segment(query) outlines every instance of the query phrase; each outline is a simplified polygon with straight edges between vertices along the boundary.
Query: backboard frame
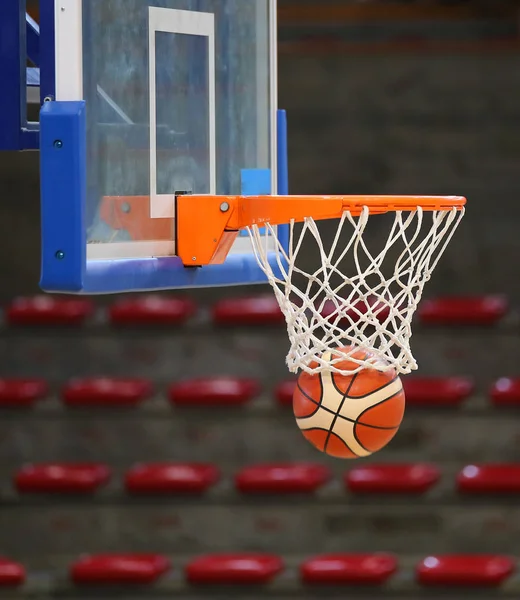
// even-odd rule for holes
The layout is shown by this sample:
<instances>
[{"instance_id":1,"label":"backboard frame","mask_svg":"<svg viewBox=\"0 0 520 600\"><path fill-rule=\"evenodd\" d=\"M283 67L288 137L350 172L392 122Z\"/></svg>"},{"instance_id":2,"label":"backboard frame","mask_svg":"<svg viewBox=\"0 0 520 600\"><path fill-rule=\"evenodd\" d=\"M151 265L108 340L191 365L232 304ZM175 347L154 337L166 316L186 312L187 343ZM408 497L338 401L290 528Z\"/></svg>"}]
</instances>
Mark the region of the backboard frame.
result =
<instances>
[{"instance_id":1,"label":"backboard frame","mask_svg":"<svg viewBox=\"0 0 520 600\"><path fill-rule=\"evenodd\" d=\"M40 0L40 22L39 26L26 12L26 0L1 0L0 5L0 38L2 42L0 49L0 70L3 80L3 88L0 97L0 150L14 151L39 150L39 123L27 121L27 101L33 102L38 95L40 105L49 100L53 100L55 87L54 0ZM28 59L33 63L34 67L27 67Z\"/></svg>"},{"instance_id":2,"label":"backboard frame","mask_svg":"<svg viewBox=\"0 0 520 600\"><path fill-rule=\"evenodd\" d=\"M86 208L86 105L82 95L81 47L81 0L67 0L67 11L60 10L58 4L54 4L55 32L55 101L43 104L40 119L42 244L41 286L44 291L83 294L104 294L131 291L148 291L164 289L266 283L266 277L251 251L231 253L224 264L197 268L185 268L177 257L88 260L85 216ZM270 57L271 79L271 118L273 126L271 145L271 193L287 194L287 128L285 112L277 110L276 27L276 0L269 0L271 40ZM281 226L277 238L288 246L288 226ZM247 248L250 241L243 237L239 242L239 247ZM247 193L253 194L266 193L251 188ZM49 6L55 0L41 0ZM68 51L59 50L65 46Z\"/></svg>"}]
</instances>

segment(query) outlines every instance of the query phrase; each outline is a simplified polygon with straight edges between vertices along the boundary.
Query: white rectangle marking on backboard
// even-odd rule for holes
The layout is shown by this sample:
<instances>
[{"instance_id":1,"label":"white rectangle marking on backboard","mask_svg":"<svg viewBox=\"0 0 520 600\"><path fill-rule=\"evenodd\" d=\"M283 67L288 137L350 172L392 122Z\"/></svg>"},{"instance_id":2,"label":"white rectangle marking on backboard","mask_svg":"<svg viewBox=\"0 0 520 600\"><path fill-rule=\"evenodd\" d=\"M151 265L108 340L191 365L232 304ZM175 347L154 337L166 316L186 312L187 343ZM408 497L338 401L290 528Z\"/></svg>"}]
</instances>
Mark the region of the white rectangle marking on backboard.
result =
<instances>
[{"instance_id":1,"label":"white rectangle marking on backboard","mask_svg":"<svg viewBox=\"0 0 520 600\"><path fill-rule=\"evenodd\" d=\"M270 83L271 117L271 158L272 180L272 194L278 194L278 91L278 47L277 43L278 37L277 0L269 0L269 22L270 26L269 37L270 56L269 54L270 66ZM272 251L277 248L277 241L274 237L270 235L268 241L268 248Z\"/></svg>"},{"instance_id":2,"label":"white rectangle marking on backboard","mask_svg":"<svg viewBox=\"0 0 520 600\"><path fill-rule=\"evenodd\" d=\"M55 0L55 59L56 101L74 101L83 100L83 64L82 55L83 51L82 18L82 0Z\"/></svg>"},{"instance_id":3,"label":"white rectangle marking on backboard","mask_svg":"<svg viewBox=\"0 0 520 600\"><path fill-rule=\"evenodd\" d=\"M208 13L153 7L149 7L149 82L150 124L150 201L151 218L175 218L175 194L157 194L157 119L156 96L156 32L176 34L194 35L208 38L208 60L209 144L210 194L216 194L216 150L215 77L215 33L214 14Z\"/></svg>"},{"instance_id":4,"label":"white rectangle marking on backboard","mask_svg":"<svg viewBox=\"0 0 520 600\"><path fill-rule=\"evenodd\" d=\"M175 245L174 241L166 240L160 240L156 241L115 242L111 243L87 244L87 260L114 260L121 259L158 257L175 256Z\"/></svg>"},{"instance_id":5,"label":"white rectangle marking on backboard","mask_svg":"<svg viewBox=\"0 0 520 600\"><path fill-rule=\"evenodd\" d=\"M270 60L269 37L269 3L264 0L255 0L256 8L256 93L257 98L256 147L255 160L258 167L262 168L269 167L271 149L270 142L270 128L271 114L270 109L269 70L271 65ZM271 181L271 191L273 190Z\"/></svg>"}]
</instances>

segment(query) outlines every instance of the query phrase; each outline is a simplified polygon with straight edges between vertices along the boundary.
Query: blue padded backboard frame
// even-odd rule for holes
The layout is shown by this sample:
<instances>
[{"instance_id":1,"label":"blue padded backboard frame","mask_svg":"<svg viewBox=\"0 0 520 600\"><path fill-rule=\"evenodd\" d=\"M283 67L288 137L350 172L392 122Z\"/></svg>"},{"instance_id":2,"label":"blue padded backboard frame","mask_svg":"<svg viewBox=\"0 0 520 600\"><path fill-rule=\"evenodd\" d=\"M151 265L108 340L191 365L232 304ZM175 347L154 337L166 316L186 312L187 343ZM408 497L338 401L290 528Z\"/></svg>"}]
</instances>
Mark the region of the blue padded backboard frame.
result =
<instances>
[{"instance_id":1,"label":"blue padded backboard frame","mask_svg":"<svg viewBox=\"0 0 520 600\"><path fill-rule=\"evenodd\" d=\"M223 265L214 265L197 268L185 268L177 257L116 260L86 260L86 112L85 101L73 102L48 102L42 108L40 118L41 140L41 197L42 243L41 288L48 292L83 294L106 294L123 292L265 283L266 278L252 253L230 255ZM285 110L277 113L277 150L278 194L288 195L287 137L287 126ZM287 249L289 240L288 226L279 226L278 237L283 246ZM278 270L274 252L271 265Z\"/></svg>"},{"instance_id":2,"label":"blue padded backboard frame","mask_svg":"<svg viewBox=\"0 0 520 600\"><path fill-rule=\"evenodd\" d=\"M27 121L27 86L39 86L41 103L54 97L55 80L54 41L54 0L40 0L40 27L26 14L26 0L0 0L0 72L2 76L2 92L0 96L0 150L22 151L27 150L37 150L39 146L39 123ZM27 59L32 61L35 66L27 68Z\"/></svg>"}]
</instances>

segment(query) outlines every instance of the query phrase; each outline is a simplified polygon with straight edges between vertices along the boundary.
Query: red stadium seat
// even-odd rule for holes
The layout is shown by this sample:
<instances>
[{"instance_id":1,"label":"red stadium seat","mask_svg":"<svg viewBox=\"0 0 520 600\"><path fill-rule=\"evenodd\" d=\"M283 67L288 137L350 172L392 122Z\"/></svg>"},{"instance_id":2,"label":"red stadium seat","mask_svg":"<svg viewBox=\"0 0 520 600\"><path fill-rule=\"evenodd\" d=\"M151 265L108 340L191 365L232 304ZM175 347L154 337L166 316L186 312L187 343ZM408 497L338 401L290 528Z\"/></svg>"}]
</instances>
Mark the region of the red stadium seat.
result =
<instances>
[{"instance_id":1,"label":"red stadium seat","mask_svg":"<svg viewBox=\"0 0 520 600\"><path fill-rule=\"evenodd\" d=\"M470 494L486 494L505 493L516 494L520 493L520 464L489 464L485 465L467 465L460 471L457 477L457 488L459 492Z\"/></svg>"},{"instance_id":2,"label":"red stadium seat","mask_svg":"<svg viewBox=\"0 0 520 600\"><path fill-rule=\"evenodd\" d=\"M213 309L213 322L218 325L234 326L267 325L280 325L285 323L285 317L281 311L274 295L265 296L227 299L217 302Z\"/></svg>"},{"instance_id":3,"label":"red stadium seat","mask_svg":"<svg viewBox=\"0 0 520 600\"><path fill-rule=\"evenodd\" d=\"M374 554L333 554L317 556L306 560L301 566L300 571L302 582L309 584L324 584L379 585L383 584L396 572L398 565L397 559L392 555L380 553Z\"/></svg>"},{"instance_id":4,"label":"red stadium seat","mask_svg":"<svg viewBox=\"0 0 520 600\"><path fill-rule=\"evenodd\" d=\"M493 383L490 391L491 401L497 407L520 407L520 379L516 379L504 377Z\"/></svg>"},{"instance_id":5,"label":"red stadium seat","mask_svg":"<svg viewBox=\"0 0 520 600\"><path fill-rule=\"evenodd\" d=\"M414 377L410 378L404 377L403 382L407 405L416 406L447 407L454 407L459 405L471 395L474 389L474 383L470 378L463 377L430 378Z\"/></svg>"},{"instance_id":6,"label":"red stadium seat","mask_svg":"<svg viewBox=\"0 0 520 600\"><path fill-rule=\"evenodd\" d=\"M506 556L496 555L439 555L426 557L417 565L416 574L419 583L426 586L470 586L475 587L498 586L512 574L515 568L515 562Z\"/></svg>"},{"instance_id":7,"label":"red stadium seat","mask_svg":"<svg viewBox=\"0 0 520 600\"><path fill-rule=\"evenodd\" d=\"M95 492L110 480L111 474L110 469L104 464L72 464L48 463L28 465L19 470L15 477L15 486L20 493L54 493L89 494Z\"/></svg>"},{"instance_id":8,"label":"red stadium seat","mask_svg":"<svg viewBox=\"0 0 520 600\"><path fill-rule=\"evenodd\" d=\"M196 311L196 305L192 300L185 298L171 298L153 295L120 299L109 308L109 319L112 324L120 326L151 325L179 325L187 321Z\"/></svg>"},{"instance_id":9,"label":"red stadium seat","mask_svg":"<svg viewBox=\"0 0 520 600\"><path fill-rule=\"evenodd\" d=\"M178 406L237 406L246 404L255 396L259 393L261 389L260 385L256 380L250 379L243 379L227 377L213 377L215 378L198 379L190 380L172 384L169 389L169 397L171 402Z\"/></svg>"},{"instance_id":10,"label":"red stadium seat","mask_svg":"<svg viewBox=\"0 0 520 600\"><path fill-rule=\"evenodd\" d=\"M282 464L268 464L246 467L238 473L235 479L235 485L238 491L245 494L277 494L312 493L316 491L329 481L331 474L328 468L320 464L302 463Z\"/></svg>"},{"instance_id":11,"label":"red stadium seat","mask_svg":"<svg viewBox=\"0 0 520 600\"><path fill-rule=\"evenodd\" d=\"M26 578L26 573L24 567L18 563L3 557L0 557L0 587L11 587L18 586L24 583Z\"/></svg>"},{"instance_id":12,"label":"red stadium seat","mask_svg":"<svg viewBox=\"0 0 520 600\"><path fill-rule=\"evenodd\" d=\"M293 398L293 393L296 386L296 380L288 380L281 383L276 387L275 392L275 397L278 403L283 406L292 406Z\"/></svg>"},{"instance_id":13,"label":"red stadium seat","mask_svg":"<svg viewBox=\"0 0 520 600\"><path fill-rule=\"evenodd\" d=\"M74 379L63 387L62 394L63 402L70 407L124 407L135 406L147 399L153 394L153 386L151 382L145 379L121 379L101 378Z\"/></svg>"},{"instance_id":14,"label":"red stadium seat","mask_svg":"<svg viewBox=\"0 0 520 600\"><path fill-rule=\"evenodd\" d=\"M428 464L417 463L415 464L393 464L367 465L353 468L345 476L345 482L349 490L354 493L366 493L413 494L423 494L427 492L436 484L440 477L440 472L436 466Z\"/></svg>"},{"instance_id":15,"label":"red stadium seat","mask_svg":"<svg viewBox=\"0 0 520 600\"><path fill-rule=\"evenodd\" d=\"M6 310L6 320L11 325L74 326L82 325L94 312L94 305L90 300L79 298L57 298L44 295L28 298L23 297L15 299Z\"/></svg>"},{"instance_id":16,"label":"red stadium seat","mask_svg":"<svg viewBox=\"0 0 520 600\"><path fill-rule=\"evenodd\" d=\"M220 554L202 556L193 560L186 566L185 573L187 580L193 584L240 584L266 584L270 582L283 570L284 566L282 559L275 555L267 554L260 554L244 553L242 554Z\"/></svg>"},{"instance_id":17,"label":"red stadium seat","mask_svg":"<svg viewBox=\"0 0 520 600\"><path fill-rule=\"evenodd\" d=\"M154 554L101 554L84 556L71 565L70 576L74 583L82 585L89 584L93 585L107 584L134 585L152 584L161 576L170 570L170 562L165 556Z\"/></svg>"},{"instance_id":18,"label":"red stadium seat","mask_svg":"<svg viewBox=\"0 0 520 600\"><path fill-rule=\"evenodd\" d=\"M339 320L339 324L347 324L353 322L357 322L362 316L367 314L369 310L373 311L373 315L379 322L383 322L388 318L390 310L388 306L380 304L376 296L369 296L368 298L364 299L353 300L350 308L347 312L347 318ZM326 301L320 316L324 318L329 318L334 322L337 315L337 309L335 305L332 301Z\"/></svg>"},{"instance_id":19,"label":"red stadium seat","mask_svg":"<svg viewBox=\"0 0 520 600\"><path fill-rule=\"evenodd\" d=\"M137 494L204 493L219 480L220 474L218 469L213 465L192 463L165 463L163 464L138 464L131 468L125 476L125 484L127 492Z\"/></svg>"},{"instance_id":20,"label":"red stadium seat","mask_svg":"<svg viewBox=\"0 0 520 600\"><path fill-rule=\"evenodd\" d=\"M426 300L419 306L419 316L422 323L436 325L494 325L508 312L508 300L502 296L489 296L478 297L448 297Z\"/></svg>"},{"instance_id":21,"label":"red stadium seat","mask_svg":"<svg viewBox=\"0 0 520 600\"><path fill-rule=\"evenodd\" d=\"M32 407L37 401L46 397L49 392L49 386L45 380L39 379L0 379L0 408L25 408Z\"/></svg>"}]
</instances>

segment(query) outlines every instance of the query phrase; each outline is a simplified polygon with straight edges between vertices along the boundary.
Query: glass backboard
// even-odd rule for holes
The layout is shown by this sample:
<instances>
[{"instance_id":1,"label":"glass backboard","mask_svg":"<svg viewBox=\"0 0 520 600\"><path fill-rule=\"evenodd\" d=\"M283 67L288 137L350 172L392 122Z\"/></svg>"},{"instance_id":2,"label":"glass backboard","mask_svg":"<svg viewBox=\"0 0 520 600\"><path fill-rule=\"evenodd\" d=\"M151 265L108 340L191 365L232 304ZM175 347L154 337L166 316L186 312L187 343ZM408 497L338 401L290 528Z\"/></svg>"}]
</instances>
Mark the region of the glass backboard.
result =
<instances>
[{"instance_id":1,"label":"glass backboard","mask_svg":"<svg viewBox=\"0 0 520 600\"><path fill-rule=\"evenodd\" d=\"M242 283L265 280L263 274L256 267L248 234L239 236L225 265L205 267L189 274L175 259L175 195L180 192L199 194L255 194L285 193L278 189L276 59L276 5L274 0L65 0L56 4L56 104L85 101L85 162L84 231L86 274L95 275L95 283L85 283L94 292L115 286L127 289ZM124 283L123 273L157 271L160 262L161 281L135 280L135 273ZM145 266L145 259L152 259L156 266Z\"/></svg>"}]
</instances>

